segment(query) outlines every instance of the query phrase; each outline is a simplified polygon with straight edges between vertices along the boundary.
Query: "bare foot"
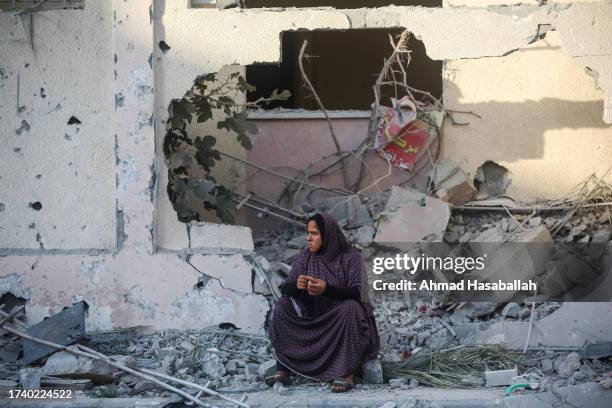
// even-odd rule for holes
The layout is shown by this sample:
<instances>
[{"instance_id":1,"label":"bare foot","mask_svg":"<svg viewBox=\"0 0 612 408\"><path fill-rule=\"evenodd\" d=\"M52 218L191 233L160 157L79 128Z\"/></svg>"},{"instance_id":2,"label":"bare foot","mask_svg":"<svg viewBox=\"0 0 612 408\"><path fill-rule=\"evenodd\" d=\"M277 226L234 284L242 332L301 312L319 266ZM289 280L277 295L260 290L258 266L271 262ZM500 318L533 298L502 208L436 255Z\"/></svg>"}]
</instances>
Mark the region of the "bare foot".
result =
<instances>
[{"instance_id":1,"label":"bare foot","mask_svg":"<svg viewBox=\"0 0 612 408\"><path fill-rule=\"evenodd\" d=\"M343 382L339 383L337 380L332 383L331 387L331 391L335 393L339 393L348 391L349 390L354 387L353 379L353 375L351 374L347 376L342 378Z\"/></svg>"},{"instance_id":2,"label":"bare foot","mask_svg":"<svg viewBox=\"0 0 612 408\"><path fill-rule=\"evenodd\" d=\"M290 375L289 371L281 370L277 370L275 375L267 377L265 380L267 385L272 386L275 384L273 383L279 382L283 384L284 385L288 385L290 382Z\"/></svg>"}]
</instances>

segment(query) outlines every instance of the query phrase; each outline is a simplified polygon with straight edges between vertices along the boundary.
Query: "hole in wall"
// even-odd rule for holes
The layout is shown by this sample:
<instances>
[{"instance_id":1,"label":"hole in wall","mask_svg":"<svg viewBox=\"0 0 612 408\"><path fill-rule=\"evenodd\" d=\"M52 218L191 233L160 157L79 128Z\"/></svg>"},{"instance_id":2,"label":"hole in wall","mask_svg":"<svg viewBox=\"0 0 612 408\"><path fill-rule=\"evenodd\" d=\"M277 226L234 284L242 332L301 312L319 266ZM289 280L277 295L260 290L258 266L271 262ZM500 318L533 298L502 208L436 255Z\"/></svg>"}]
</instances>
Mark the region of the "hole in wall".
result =
<instances>
[{"instance_id":1,"label":"hole in wall","mask_svg":"<svg viewBox=\"0 0 612 408\"><path fill-rule=\"evenodd\" d=\"M263 106L274 114L274 108L301 109L318 109L317 105L304 85L298 62L299 51L304 40L313 45L307 49L307 55L316 56L308 60L307 74L328 110L369 110L374 100L372 88L387 58L393 51L389 36L399 36L403 29L343 30L284 32L282 41L283 47L282 63L275 65L225 66L219 72L202 75L194 80L194 86L182 98L170 102L164 151L168 172L167 193L180 221L186 223L193 221L219 222L254 227L255 219L266 218L272 202L291 207L301 200L285 192L293 177L299 178L299 169L324 156L329 158L310 171L316 174L320 170L326 174L312 180L335 188L342 183L339 166L328 171L324 168L335 158L330 155L334 150L324 119L282 124L282 117L275 118L279 126L275 129L268 128L264 134L249 135L242 138L261 147L255 151L245 148L235 130L235 123L252 123L254 119L244 116L227 128L220 123L238 112L244 112L245 94L247 104L286 90L291 91L291 97ZM411 61L407 68L408 84L440 98L442 93L442 63L428 59L422 42L410 37ZM255 85L255 89L246 86L244 91L231 90L215 97L236 104L228 114L218 107L203 110L195 107L201 100L202 92L234 87L241 82ZM350 123L345 119L338 131L356 136L342 142L345 148L355 148L352 143L366 136L368 119L361 115ZM368 172L362 184L366 186L387 172L386 166L377 162L375 156L369 158L377 168ZM350 177L361 180L360 171L361 161L354 160L348 165L349 183L356 183ZM392 106L389 97L395 94L393 89L382 89L381 105ZM304 163L290 163L285 158L296 155L315 156ZM228 200L214 188L219 184L235 195ZM221 216L227 211L241 218L229 221ZM313 188L305 186L298 193L310 194ZM252 192L265 198L253 203ZM286 175L289 179L270 174L266 170ZM386 181L391 182L402 173L398 171ZM323 191L314 190L315 196L324 196ZM218 204L216 209L208 205L206 201ZM308 152L303 151L306 139L308 143ZM255 163L266 169L255 169Z\"/></svg>"},{"instance_id":2,"label":"hole in wall","mask_svg":"<svg viewBox=\"0 0 612 408\"><path fill-rule=\"evenodd\" d=\"M268 110L278 108L316 110L318 106L310 91L303 86L303 80L298 62L299 53L304 41L309 41L305 54L313 57L304 60L304 70L318 93L325 108L329 110L369 110L373 101L372 86L385 60L393 50L389 40L389 34L395 38L402 33L403 29L365 29L361 30L336 31L288 32L282 33L282 60L280 64L254 64L246 67L246 80L256 87L256 91L247 93L247 101L254 101L269 94L275 89L287 89L293 94L287 101L277 101L267 105ZM408 84L418 89L429 92L437 98L442 97L442 61L435 61L426 56L424 43L411 36L409 44L412 51L410 64L407 68ZM390 105L389 101L382 100L383 104Z\"/></svg>"},{"instance_id":3,"label":"hole in wall","mask_svg":"<svg viewBox=\"0 0 612 408\"><path fill-rule=\"evenodd\" d=\"M23 298L16 296L10 292L6 292L0 296L0 305L4 305L3 311L8 312L13 310L14 308L22 306L26 304L27 300Z\"/></svg>"},{"instance_id":4,"label":"hole in wall","mask_svg":"<svg viewBox=\"0 0 612 408\"><path fill-rule=\"evenodd\" d=\"M249 9L254 8L289 7L303 8L322 7L331 7L339 9L375 8L393 5L400 6L440 7L442 7L442 0L191 0L191 8L208 8L215 7L220 8L241 7Z\"/></svg>"}]
</instances>

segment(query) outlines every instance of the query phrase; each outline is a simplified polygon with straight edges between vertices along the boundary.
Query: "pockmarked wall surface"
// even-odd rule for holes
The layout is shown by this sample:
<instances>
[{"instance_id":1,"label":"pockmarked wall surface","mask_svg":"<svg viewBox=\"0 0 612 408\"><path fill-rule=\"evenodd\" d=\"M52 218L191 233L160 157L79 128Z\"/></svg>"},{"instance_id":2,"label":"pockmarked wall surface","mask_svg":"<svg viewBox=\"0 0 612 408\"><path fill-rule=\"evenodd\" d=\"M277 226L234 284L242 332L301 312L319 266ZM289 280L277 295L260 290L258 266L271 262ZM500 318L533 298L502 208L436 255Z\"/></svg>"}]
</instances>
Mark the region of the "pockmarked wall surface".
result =
<instances>
[{"instance_id":1,"label":"pockmarked wall surface","mask_svg":"<svg viewBox=\"0 0 612 408\"><path fill-rule=\"evenodd\" d=\"M9 13L0 13L0 52L3 71L0 121L7 143L2 155L0 230L2 253L0 260L0 293L9 292L26 300L27 322L32 324L82 299L89 304L86 330L102 330L146 324L157 329L171 328L194 329L222 323L231 323L248 332L262 332L268 304L263 296L253 293L251 285L251 266L242 255L254 249L249 228L225 228L216 224L190 224L190 239L170 249L159 249L156 243L154 206L157 188L154 119L156 78L152 15L149 2L87 2L84 10L39 12L33 15L34 35L30 41L20 18ZM30 128L17 134L22 119L28 121ZM43 203L40 211L28 207L28 201ZM82 123L68 124L72 115Z\"/></svg>"},{"instance_id":2,"label":"pockmarked wall surface","mask_svg":"<svg viewBox=\"0 0 612 408\"><path fill-rule=\"evenodd\" d=\"M113 67L99 61L112 61L112 11L110 2L97 2L84 10L60 10L44 13L32 19L0 12L0 132L4 140L0 163L2 198L0 245L1 249L81 251L92 250L110 250L116 246L115 175L115 158L112 121L114 112Z\"/></svg>"}]
</instances>

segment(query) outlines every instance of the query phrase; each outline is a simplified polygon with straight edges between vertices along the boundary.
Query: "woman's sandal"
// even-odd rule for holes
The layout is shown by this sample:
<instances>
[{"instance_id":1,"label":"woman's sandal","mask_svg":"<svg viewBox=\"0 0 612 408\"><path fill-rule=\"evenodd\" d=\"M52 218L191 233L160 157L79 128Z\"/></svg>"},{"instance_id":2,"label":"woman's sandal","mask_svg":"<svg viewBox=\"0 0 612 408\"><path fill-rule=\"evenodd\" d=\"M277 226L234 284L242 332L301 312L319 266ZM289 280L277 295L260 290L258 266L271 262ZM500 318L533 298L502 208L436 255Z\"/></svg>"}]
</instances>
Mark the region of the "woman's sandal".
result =
<instances>
[{"instance_id":1,"label":"woman's sandal","mask_svg":"<svg viewBox=\"0 0 612 408\"><path fill-rule=\"evenodd\" d=\"M265 378L265 381L268 386L272 386L277 382L279 382L284 385L289 385L290 383L290 374L288 373L286 374L276 374Z\"/></svg>"},{"instance_id":2,"label":"woman's sandal","mask_svg":"<svg viewBox=\"0 0 612 408\"><path fill-rule=\"evenodd\" d=\"M354 388L354 382L346 380L347 379L337 378L332 382L331 386L342 387L344 388L337 389L331 388L331 392L338 393L340 393L348 391Z\"/></svg>"}]
</instances>

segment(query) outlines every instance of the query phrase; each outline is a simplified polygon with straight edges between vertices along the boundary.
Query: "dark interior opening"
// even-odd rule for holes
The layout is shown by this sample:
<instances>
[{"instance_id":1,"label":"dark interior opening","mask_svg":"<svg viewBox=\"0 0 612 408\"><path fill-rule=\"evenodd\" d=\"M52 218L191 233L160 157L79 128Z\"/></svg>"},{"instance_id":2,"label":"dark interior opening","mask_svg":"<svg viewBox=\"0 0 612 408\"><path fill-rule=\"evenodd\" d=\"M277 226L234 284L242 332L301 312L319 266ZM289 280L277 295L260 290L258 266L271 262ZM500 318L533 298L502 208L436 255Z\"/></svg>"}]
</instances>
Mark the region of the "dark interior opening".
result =
<instances>
[{"instance_id":1,"label":"dark interior opening","mask_svg":"<svg viewBox=\"0 0 612 408\"><path fill-rule=\"evenodd\" d=\"M372 8L382 7L391 5L402 6L440 7L442 7L442 0L243 0L246 8L282 7L296 7L300 8L313 7L333 7L339 9Z\"/></svg>"},{"instance_id":2,"label":"dark interior opening","mask_svg":"<svg viewBox=\"0 0 612 408\"><path fill-rule=\"evenodd\" d=\"M247 81L256 87L256 91L247 94L248 101L254 101L261 97L268 97L274 89L291 91L292 95L287 101L279 101L268 105L268 109L279 108L317 110L318 106L311 93L305 86L299 69L298 60L299 53L304 40L309 41L305 54L312 57L304 59L304 69L320 97L325 108L329 110L369 110L374 100L372 87L383 66L385 58L389 57L393 50L389 40L389 34L396 39L404 29L361 29L363 30L303 31L284 32L281 39L282 45L282 62L278 64L256 64L247 66L246 71ZM407 69L408 83L412 87L429 92L438 99L442 96L442 61L431 60L426 54L424 43L412 37L409 42L409 47L412 51L410 64Z\"/></svg>"}]
</instances>

